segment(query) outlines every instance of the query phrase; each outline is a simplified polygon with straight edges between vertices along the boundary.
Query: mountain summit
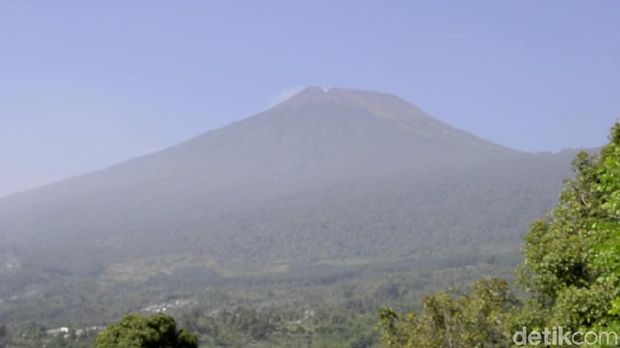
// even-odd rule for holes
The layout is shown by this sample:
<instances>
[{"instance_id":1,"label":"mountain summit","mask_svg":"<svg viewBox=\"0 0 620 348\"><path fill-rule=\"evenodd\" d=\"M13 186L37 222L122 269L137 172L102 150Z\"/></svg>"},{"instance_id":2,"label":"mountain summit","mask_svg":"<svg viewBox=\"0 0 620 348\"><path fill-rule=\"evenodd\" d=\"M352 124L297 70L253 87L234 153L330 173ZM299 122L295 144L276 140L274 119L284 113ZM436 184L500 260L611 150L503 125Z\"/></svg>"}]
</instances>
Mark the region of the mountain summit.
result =
<instances>
[{"instance_id":1,"label":"mountain summit","mask_svg":"<svg viewBox=\"0 0 620 348\"><path fill-rule=\"evenodd\" d=\"M483 244L493 248L518 242L528 222L553 204L562 179L569 175L570 155L535 155L504 148L438 121L411 104L393 95L349 89L309 87L274 107L249 118L196 137L173 147L96 172L0 200L0 259L9 257L28 267L67 274L113 274L117 267L155 258L204 265L220 270L241 265L253 270L268 269L269 265L307 263L354 258L369 260L404 257L454 248L473 248Z\"/></svg>"},{"instance_id":2,"label":"mountain summit","mask_svg":"<svg viewBox=\"0 0 620 348\"><path fill-rule=\"evenodd\" d=\"M423 131L434 132L433 136L457 136L470 138L474 136L458 130L428 115L414 105L396 96L389 94L363 90L339 88L324 89L320 87L311 86L306 88L277 107L284 108L310 108L320 105L329 105L344 108L357 109L360 114L368 113L379 119L391 122L395 125L413 131Z\"/></svg>"},{"instance_id":3,"label":"mountain summit","mask_svg":"<svg viewBox=\"0 0 620 348\"><path fill-rule=\"evenodd\" d=\"M326 176L347 178L413 170L424 170L445 165L453 166L457 162L465 162L470 166L497 156L517 156L517 152L489 142L452 127L426 114L415 106L395 96L375 92L338 88L324 90L318 87L308 87L275 107L222 129L199 136L187 142L148 159L149 162L158 161L163 156L176 163L175 170L186 167L188 172L196 170L196 159L209 173L208 178L220 177L224 181L240 180L246 182L250 172L252 177L276 181L280 183L295 180L311 180Z\"/></svg>"}]
</instances>

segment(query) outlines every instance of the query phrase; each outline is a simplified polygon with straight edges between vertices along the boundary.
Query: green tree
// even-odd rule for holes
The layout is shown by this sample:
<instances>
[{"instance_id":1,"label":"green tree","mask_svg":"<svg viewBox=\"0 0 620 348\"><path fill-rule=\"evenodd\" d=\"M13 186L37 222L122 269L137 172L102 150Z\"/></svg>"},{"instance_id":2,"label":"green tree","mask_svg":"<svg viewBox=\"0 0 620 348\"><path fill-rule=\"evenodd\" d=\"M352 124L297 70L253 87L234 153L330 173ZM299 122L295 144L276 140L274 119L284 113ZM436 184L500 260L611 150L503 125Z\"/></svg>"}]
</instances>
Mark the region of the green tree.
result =
<instances>
[{"instance_id":1,"label":"green tree","mask_svg":"<svg viewBox=\"0 0 620 348\"><path fill-rule=\"evenodd\" d=\"M525 238L524 253L524 262L518 271L521 284L534 301L529 303L546 314L543 321L539 325L567 327L574 330L618 326L620 311L619 289L620 269L620 124L616 124L612 130L609 143L596 156L581 152L574 161L575 179L567 182L558 203L546 219L535 222Z\"/></svg>"},{"instance_id":2,"label":"green tree","mask_svg":"<svg viewBox=\"0 0 620 348\"><path fill-rule=\"evenodd\" d=\"M114 347L129 348L196 348L198 345L196 336L187 331L182 329L177 332L175 319L170 316L163 314L157 314L149 316L142 316L134 314L129 314L117 322L107 327L104 331L100 333L96 339L96 348L110 348Z\"/></svg>"},{"instance_id":3,"label":"green tree","mask_svg":"<svg viewBox=\"0 0 620 348\"><path fill-rule=\"evenodd\" d=\"M509 315L516 304L516 299L510 293L507 281L492 278L480 280L475 284L470 292L456 297L447 292L440 292L428 297L424 300L422 312L419 316L412 312L407 314L400 314L390 308L381 309L379 326L381 333L381 341L385 347L422 348L434 348L511 347L508 343L510 335L506 329Z\"/></svg>"},{"instance_id":4,"label":"green tree","mask_svg":"<svg viewBox=\"0 0 620 348\"><path fill-rule=\"evenodd\" d=\"M519 283L527 295L523 303L518 303L508 295L507 285L499 280L478 282L469 295L457 299L442 291L427 298L420 317L413 313L402 315L390 309L380 311L380 327L384 346L413 348L506 347L511 347L510 333L524 326L537 330L561 326L572 331L606 330L620 332L620 123L612 128L609 142L597 155L580 152L573 163L575 178L567 182L556 206L544 219L534 222L526 236L523 250L524 261L517 271Z\"/></svg>"}]
</instances>

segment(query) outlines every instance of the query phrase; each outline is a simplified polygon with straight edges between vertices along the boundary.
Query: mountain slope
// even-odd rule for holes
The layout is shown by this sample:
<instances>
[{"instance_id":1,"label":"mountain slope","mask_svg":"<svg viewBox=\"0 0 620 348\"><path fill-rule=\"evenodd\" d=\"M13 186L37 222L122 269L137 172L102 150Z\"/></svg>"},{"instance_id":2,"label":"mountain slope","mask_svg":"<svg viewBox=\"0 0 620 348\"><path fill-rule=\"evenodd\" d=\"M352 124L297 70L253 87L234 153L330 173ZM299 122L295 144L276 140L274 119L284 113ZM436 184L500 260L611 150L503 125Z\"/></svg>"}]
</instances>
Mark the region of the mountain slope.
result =
<instances>
[{"instance_id":1,"label":"mountain slope","mask_svg":"<svg viewBox=\"0 0 620 348\"><path fill-rule=\"evenodd\" d=\"M110 274L121 264L167 256L222 269L263 270L275 265L355 259L370 260L404 257L459 249L508 248L517 242L530 220L552 205L560 188L561 179L568 177L571 154L528 154L504 148L444 124L397 97L380 93L336 88L326 91L312 86L270 110L154 154L135 159L104 170L0 200L0 256L14 260L23 268L38 269L64 274Z\"/></svg>"}]
</instances>

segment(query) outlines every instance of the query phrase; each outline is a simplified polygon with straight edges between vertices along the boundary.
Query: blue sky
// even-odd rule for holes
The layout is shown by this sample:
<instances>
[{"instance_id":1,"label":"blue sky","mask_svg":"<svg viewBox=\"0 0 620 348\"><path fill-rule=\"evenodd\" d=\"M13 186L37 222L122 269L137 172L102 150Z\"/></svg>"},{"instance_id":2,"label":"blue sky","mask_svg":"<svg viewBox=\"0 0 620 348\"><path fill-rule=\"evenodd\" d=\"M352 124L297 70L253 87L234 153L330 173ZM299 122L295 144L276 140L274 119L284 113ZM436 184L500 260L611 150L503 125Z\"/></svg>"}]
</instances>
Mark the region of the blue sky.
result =
<instances>
[{"instance_id":1,"label":"blue sky","mask_svg":"<svg viewBox=\"0 0 620 348\"><path fill-rule=\"evenodd\" d=\"M620 1L522 1L97 1L0 1L0 196L89 171L162 148L260 111L301 86L312 85L362 88L397 94L447 123L507 146L530 151L554 151L567 147L601 146L612 123L620 117Z\"/></svg>"}]
</instances>

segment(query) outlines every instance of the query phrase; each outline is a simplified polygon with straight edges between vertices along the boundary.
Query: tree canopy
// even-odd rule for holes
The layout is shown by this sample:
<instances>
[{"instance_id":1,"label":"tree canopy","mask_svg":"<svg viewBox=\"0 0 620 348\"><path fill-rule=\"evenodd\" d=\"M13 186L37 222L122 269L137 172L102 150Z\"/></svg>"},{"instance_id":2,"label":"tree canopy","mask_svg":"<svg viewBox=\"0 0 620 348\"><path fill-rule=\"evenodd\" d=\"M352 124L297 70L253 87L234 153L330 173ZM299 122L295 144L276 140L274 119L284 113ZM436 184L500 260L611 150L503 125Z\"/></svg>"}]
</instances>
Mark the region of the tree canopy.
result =
<instances>
[{"instance_id":1,"label":"tree canopy","mask_svg":"<svg viewBox=\"0 0 620 348\"><path fill-rule=\"evenodd\" d=\"M524 262L518 271L520 283L526 292L532 296L532 304L545 313L538 325L561 326L576 330L598 329L615 327L617 330L620 317L619 285L620 273L620 124L616 124L612 130L609 143L597 155L589 155L584 152L579 153L574 162L575 179L567 182L557 205L547 218L533 223L530 232L526 235L524 249Z\"/></svg>"},{"instance_id":2,"label":"tree canopy","mask_svg":"<svg viewBox=\"0 0 620 348\"><path fill-rule=\"evenodd\" d=\"M518 284L526 295L519 302L509 294L507 283L496 279L479 281L468 294L455 297L446 292L441 292L426 298L421 314L412 313L402 314L388 308L381 310L379 327L382 333L382 343L387 347L429 348L458 347L512 347L511 333L523 327L542 328L562 327L574 331L602 330L620 332L620 123L612 128L609 143L597 154L579 153L573 163L575 178L566 182L556 207L543 219L534 222L525 237L523 250L524 262L517 268Z\"/></svg>"},{"instance_id":3,"label":"tree canopy","mask_svg":"<svg viewBox=\"0 0 620 348\"><path fill-rule=\"evenodd\" d=\"M197 338L191 333L183 329L177 331L175 319L170 316L165 314L157 314L149 316L142 316L134 314L129 314L117 322L109 326L102 332L98 336L96 340L96 348L110 348L114 347L131 348L194 348L198 347Z\"/></svg>"},{"instance_id":4,"label":"tree canopy","mask_svg":"<svg viewBox=\"0 0 620 348\"><path fill-rule=\"evenodd\" d=\"M418 316L413 312L406 314L400 314L390 308L383 308L380 313L380 328L382 332L382 342L385 347L430 348L448 347L455 348L488 347L508 347L502 326L497 323L503 323L516 300L510 293L506 281L492 278L479 280L469 294L464 294L456 298L448 292L440 292L428 297L424 300L422 313Z\"/></svg>"}]
</instances>

